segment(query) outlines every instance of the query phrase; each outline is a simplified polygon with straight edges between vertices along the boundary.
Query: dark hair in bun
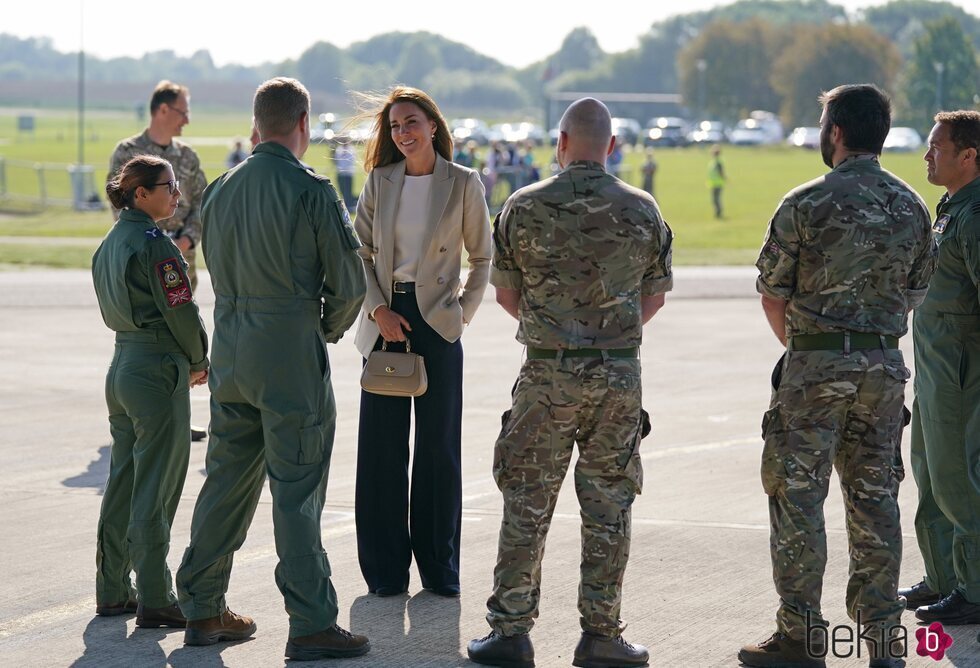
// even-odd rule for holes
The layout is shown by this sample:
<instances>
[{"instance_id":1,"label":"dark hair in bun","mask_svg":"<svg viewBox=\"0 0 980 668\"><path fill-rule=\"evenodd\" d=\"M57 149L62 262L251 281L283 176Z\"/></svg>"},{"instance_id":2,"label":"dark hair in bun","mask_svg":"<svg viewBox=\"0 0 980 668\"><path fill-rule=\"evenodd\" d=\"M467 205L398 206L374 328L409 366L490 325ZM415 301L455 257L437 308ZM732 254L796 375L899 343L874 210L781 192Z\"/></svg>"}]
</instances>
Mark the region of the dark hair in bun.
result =
<instances>
[{"instance_id":1,"label":"dark hair in bun","mask_svg":"<svg viewBox=\"0 0 980 668\"><path fill-rule=\"evenodd\" d=\"M167 160L151 155L138 155L124 164L113 178L106 185L106 192L110 202L115 209L131 208L134 204L134 193L139 186L150 187L154 184L158 183L161 175L170 164Z\"/></svg>"}]
</instances>

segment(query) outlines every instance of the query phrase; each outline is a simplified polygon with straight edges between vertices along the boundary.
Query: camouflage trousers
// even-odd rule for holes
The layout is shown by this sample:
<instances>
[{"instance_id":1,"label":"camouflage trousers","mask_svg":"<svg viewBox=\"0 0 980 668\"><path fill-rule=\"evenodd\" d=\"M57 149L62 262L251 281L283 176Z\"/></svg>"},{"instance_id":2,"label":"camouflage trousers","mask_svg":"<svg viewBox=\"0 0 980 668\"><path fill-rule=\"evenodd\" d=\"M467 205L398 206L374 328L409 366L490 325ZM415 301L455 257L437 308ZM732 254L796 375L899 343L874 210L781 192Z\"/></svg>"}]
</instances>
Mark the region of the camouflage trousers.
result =
<instances>
[{"instance_id":1,"label":"camouflage trousers","mask_svg":"<svg viewBox=\"0 0 980 668\"><path fill-rule=\"evenodd\" d=\"M639 452L641 417L640 362L634 359L573 358L560 360L526 360L514 389L512 408L504 414L502 429L495 448L493 474L504 501L493 593L489 599L487 619L493 630L508 636L529 632L538 614L542 562L547 533L575 443L580 452L573 476L582 518L579 608L582 629L606 636L618 636L621 631L620 613L622 584L630 549L631 505L643 482Z\"/></svg>"},{"instance_id":2,"label":"camouflage trousers","mask_svg":"<svg viewBox=\"0 0 980 668\"><path fill-rule=\"evenodd\" d=\"M904 387L909 375L900 350L864 350L845 355L838 351L788 351L775 374L771 406L763 418L762 483L769 500L771 530L770 545L775 587L781 601L776 620L780 631L802 641L808 625L827 625L820 612L823 575L827 559L826 534L823 509L832 468L836 467L843 492L850 561L846 605L850 618L863 624L888 627L898 624L904 607L897 594L902 542L898 502L898 486L904 475L900 450L904 411Z\"/></svg>"}]
</instances>

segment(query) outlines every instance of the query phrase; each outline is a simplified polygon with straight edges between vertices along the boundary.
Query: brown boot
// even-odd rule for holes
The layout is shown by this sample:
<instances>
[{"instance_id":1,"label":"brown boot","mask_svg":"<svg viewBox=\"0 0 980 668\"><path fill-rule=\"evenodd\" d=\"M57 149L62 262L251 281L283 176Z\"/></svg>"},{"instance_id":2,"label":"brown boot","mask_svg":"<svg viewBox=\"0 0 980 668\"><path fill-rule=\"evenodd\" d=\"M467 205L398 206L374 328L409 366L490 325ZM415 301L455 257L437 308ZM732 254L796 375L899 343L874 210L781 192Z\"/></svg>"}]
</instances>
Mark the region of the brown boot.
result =
<instances>
[{"instance_id":1,"label":"brown boot","mask_svg":"<svg viewBox=\"0 0 980 668\"><path fill-rule=\"evenodd\" d=\"M112 604L97 604L96 610L96 614L100 616L117 616L127 614L132 614L137 612L138 604L136 600L130 599L126 601Z\"/></svg>"},{"instance_id":2,"label":"brown boot","mask_svg":"<svg viewBox=\"0 0 980 668\"><path fill-rule=\"evenodd\" d=\"M298 661L309 661L332 658L344 658L360 656L366 654L370 649L370 644L367 637L360 635L353 634L336 624L325 630L312 634L290 638L286 644L285 655L287 659Z\"/></svg>"},{"instance_id":3,"label":"brown boot","mask_svg":"<svg viewBox=\"0 0 980 668\"><path fill-rule=\"evenodd\" d=\"M158 628L162 627L175 628L185 628L186 624L186 620L177 604L175 603L165 607L159 608L147 608L141 602L138 607L137 613L136 626L143 628Z\"/></svg>"},{"instance_id":4,"label":"brown boot","mask_svg":"<svg viewBox=\"0 0 980 668\"><path fill-rule=\"evenodd\" d=\"M247 639L255 633L257 627L252 618L239 615L228 610L217 616L200 620L191 620L187 622L184 641L185 645L210 645L224 641L237 641Z\"/></svg>"},{"instance_id":5,"label":"brown boot","mask_svg":"<svg viewBox=\"0 0 980 668\"><path fill-rule=\"evenodd\" d=\"M809 652L805 641L794 639L780 632L776 632L769 639L757 644L746 645L738 652L738 658L744 665L760 668L774 667L785 668L825 668L826 664L824 659L813 655L812 651L824 652L824 648L822 644L818 647L811 647Z\"/></svg>"}]
</instances>

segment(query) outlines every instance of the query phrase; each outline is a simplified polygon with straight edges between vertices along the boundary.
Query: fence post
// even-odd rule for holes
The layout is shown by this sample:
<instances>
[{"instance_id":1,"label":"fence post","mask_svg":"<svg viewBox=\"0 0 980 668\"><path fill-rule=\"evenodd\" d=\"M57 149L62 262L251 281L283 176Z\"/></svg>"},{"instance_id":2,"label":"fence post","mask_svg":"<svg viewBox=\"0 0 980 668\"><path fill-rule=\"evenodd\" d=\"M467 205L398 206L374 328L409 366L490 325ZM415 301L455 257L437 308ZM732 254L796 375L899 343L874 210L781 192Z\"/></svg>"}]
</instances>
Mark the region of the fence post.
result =
<instances>
[{"instance_id":1,"label":"fence post","mask_svg":"<svg viewBox=\"0 0 980 668\"><path fill-rule=\"evenodd\" d=\"M35 163L35 169L37 173L39 188L39 197L41 208L46 207L47 203L46 182L45 177L44 166L40 163Z\"/></svg>"}]
</instances>

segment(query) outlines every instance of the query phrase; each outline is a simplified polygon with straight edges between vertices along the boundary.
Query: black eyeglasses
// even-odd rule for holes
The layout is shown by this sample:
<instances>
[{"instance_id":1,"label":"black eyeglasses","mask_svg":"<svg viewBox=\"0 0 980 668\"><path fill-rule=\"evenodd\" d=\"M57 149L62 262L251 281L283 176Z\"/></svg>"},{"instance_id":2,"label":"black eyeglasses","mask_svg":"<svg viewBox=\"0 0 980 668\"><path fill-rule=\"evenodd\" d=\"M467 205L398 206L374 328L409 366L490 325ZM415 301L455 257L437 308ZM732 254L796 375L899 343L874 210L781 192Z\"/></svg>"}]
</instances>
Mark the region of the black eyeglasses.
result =
<instances>
[{"instance_id":1,"label":"black eyeglasses","mask_svg":"<svg viewBox=\"0 0 980 668\"><path fill-rule=\"evenodd\" d=\"M180 180L169 180L165 182L155 183L149 187L155 187L163 185L167 185L169 194L173 195L172 194L179 189Z\"/></svg>"},{"instance_id":2,"label":"black eyeglasses","mask_svg":"<svg viewBox=\"0 0 980 668\"><path fill-rule=\"evenodd\" d=\"M185 120L189 122L189 111L181 109L175 106L170 106L169 108L181 114Z\"/></svg>"}]
</instances>

